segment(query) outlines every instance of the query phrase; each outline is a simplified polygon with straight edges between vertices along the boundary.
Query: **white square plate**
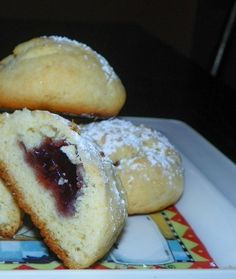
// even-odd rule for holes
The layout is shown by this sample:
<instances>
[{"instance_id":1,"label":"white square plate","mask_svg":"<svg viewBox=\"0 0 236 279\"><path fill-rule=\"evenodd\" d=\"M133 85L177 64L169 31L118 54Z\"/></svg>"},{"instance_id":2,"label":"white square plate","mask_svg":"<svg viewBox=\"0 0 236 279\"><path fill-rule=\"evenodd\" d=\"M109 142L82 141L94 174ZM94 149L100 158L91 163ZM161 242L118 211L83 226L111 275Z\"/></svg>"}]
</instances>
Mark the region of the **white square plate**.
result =
<instances>
[{"instance_id":1,"label":"white square plate","mask_svg":"<svg viewBox=\"0 0 236 279\"><path fill-rule=\"evenodd\" d=\"M16 271L0 271L0 278L46 278L90 278L94 277L99 278L168 278L211 278L236 278L236 243L235 239L236 233L236 165L231 161L194 130L185 123L175 120L150 118L132 117L124 118L131 121L135 124L143 124L153 128L161 132L169 138L182 155L185 170L186 182L184 194L176 206L177 208L191 226L205 246L219 268L218 269L186 270L164 270L162 269L152 270L62 270L40 271L36 270Z\"/></svg>"}]
</instances>

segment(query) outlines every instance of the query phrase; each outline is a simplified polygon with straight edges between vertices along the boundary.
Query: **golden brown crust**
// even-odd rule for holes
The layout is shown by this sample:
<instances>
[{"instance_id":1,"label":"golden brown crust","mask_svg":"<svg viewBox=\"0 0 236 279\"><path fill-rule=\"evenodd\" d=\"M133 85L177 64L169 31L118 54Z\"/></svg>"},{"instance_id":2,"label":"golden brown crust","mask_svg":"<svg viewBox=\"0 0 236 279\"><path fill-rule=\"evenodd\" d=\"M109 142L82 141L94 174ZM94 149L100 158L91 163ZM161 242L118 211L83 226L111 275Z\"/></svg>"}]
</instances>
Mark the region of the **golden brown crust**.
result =
<instances>
[{"instance_id":1,"label":"golden brown crust","mask_svg":"<svg viewBox=\"0 0 236 279\"><path fill-rule=\"evenodd\" d=\"M20 228L22 224L22 220L19 220L19 223L14 226L12 226L9 230L9 226L8 228L4 228L3 226L2 230L0 227L0 236L6 239L12 239L16 233L19 228Z\"/></svg>"},{"instance_id":2,"label":"golden brown crust","mask_svg":"<svg viewBox=\"0 0 236 279\"><path fill-rule=\"evenodd\" d=\"M30 111L26 109L22 111L17 111L12 114L7 113L0 115L0 129L1 133L0 142L0 172L9 185L9 189L15 196L21 208L32 217L32 221L39 229L46 243L69 268L86 268L105 255L116 240L124 224L127 213L126 199L119 181L114 174L111 162L101 157L100 150L91 142L74 131L72 123L60 116L43 111ZM52 191L46 190L43 183L38 177L33 166L27 163L27 152L42 145L47 137L55 141L66 141L66 145L62 146L60 150L65 153L71 163L77 166L82 162L85 178L82 189L82 194L75 200L73 215L66 216L58 210L56 199ZM62 185L58 181L58 186ZM25 149L21 148L24 144Z\"/></svg>"},{"instance_id":3,"label":"golden brown crust","mask_svg":"<svg viewBox=\"0 0 236 279\"><path fill-rule=\"evenodd\" d=\"M55 105L56 104L52 102L50 103L45 102L45 103L34 101L32 98L28 100L16 100L13 96L18 93L15 93L3 94L2 90L0 93L1 97L0 101L0 105L2 109L11 110L15 110L19 109L26 108L33 110L45 110L50 111L56 113L62 113L78 115L85 115L98 117L105 118L113 117L119 113L120 109L114 110L109 109L111 108L101 109L98 111L92 108L81 105L77 105L73 104L67 105L63 104L63 103Z\"/></svg>"},{"instance_id":4,"label":"golden brown crust","mask_svg":"<svg viewBox=\"0 0 236 279\"><path fill-rule=\"evenodd\" d=\"M13 238L13 237L22 224L23 214L17 205L17 202L14 200L14 196L12 196L7 187L7 183L3 180L1 176L0 177L0 209L0 213L2 218L0 224L0 236L4 238L9 239Z\"/></svg>"},{"instance_id":5,"label":"golden brown crust","mask_svg":"<svg viewBox=\"0 0 236 279\"><path fill-rule=\"evenodd\" d=\"M100 55L84 44L64 38L55 36L35 38L19 45L14 49L13 54L0 61L0 106L7 109L19 109L23 108L48 110L54 112L94 115L104 117L108 117L117 115L125 103L126 97L125 88L118 77L105 59Z\"/></svg>"},{"instance_id":6,"label":"golden brown crust","mask_svg":"<svg viewBox=\"0 0 236 279\"><path fill-rule=\"evenodd\" d=\"M179 153L166 137L159 132L144 126L137 126L128 121L122 120L117 118L113 118L99 122L90 123L81 127L81 133L93 138L103 151L113 162L119 175L127 194L128 200L128 211L129 215L138 214L144 214L162 210L172 204L176 203L182 194L184 187L184 175L181 157Z\"/></svg>"},{"instance_id":7,"label":"golden brown crust","mask_svg":"<svg viewBox=\"0 0 236 279\"><path fill-rule=\"evenodd\" d=\"M7 228L8 229L0 229L0 236L4 238L5 239L12 239L16 232L18 228L22 225L22 220L21 223L20 221L16 227L11 227L11 229Z\"/></svg>"}]
</instances>

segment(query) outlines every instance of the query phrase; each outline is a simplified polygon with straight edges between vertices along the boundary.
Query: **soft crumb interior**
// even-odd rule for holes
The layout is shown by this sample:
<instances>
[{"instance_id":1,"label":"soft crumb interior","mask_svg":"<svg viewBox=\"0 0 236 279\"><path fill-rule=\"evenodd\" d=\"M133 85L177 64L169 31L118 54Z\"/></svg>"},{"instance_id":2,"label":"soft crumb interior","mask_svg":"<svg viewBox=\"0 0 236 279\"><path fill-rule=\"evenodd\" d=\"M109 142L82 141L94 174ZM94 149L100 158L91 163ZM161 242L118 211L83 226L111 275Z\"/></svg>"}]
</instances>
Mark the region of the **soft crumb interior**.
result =
<instances>
[{"instance_id":1,"label":"soft crumb interior","mask_svg":"<svg viewBox=\"0 0 236 279\"><path fill-rule=\"evenodd\" d=\"M22 196L22 203L26 205L32 215L37 217L37 221L41 228L50 232L49 237L58 246L63 249L68 256L68 260L71 266L87 266L100 257L110 248L120 231L123 225L126 214L126 206L123 198L117 189L115 180L112 176L111 164L104 163L99 156L99 152L93 146L88 144L82 138L78 140L78 134L72 132L65 121L55 121L55 119L51 119L42 114L40 121L26 110L20 129L18 130L20 114L11 119L11 125L6 126L4 130L6 140L2 139L1 148L9 151L5 153L4 162L8 167L7 172L14 177L18 190ZM45 137L49 137L55 140L66 139L67 143L76 147L81 159L86 173L85 178L86 187L83 188L82 195L76 200L76 212L74 216L70 217L64 217L59 214L56 208L53 194L39 183L36 178L34 170L26 163L23 150L19 146L19 141L24 143L27 149L31 149L39 145ZM64 153L68 153L68 158L72 163L77 161L69 147Z\"/></svg>"},{"instance_id":2,"label":"soft crumb interior","mask_svg":"<svg viewBox=\"0 0 236 279\"><path fill-rule=\"evenodd\" d=\"M18 227L20 223L20 211L17 205L10 192L5 185L5 183L0 179L0 231L7 233L12 230L15 231Z\"/></svg>"}]
</instances>

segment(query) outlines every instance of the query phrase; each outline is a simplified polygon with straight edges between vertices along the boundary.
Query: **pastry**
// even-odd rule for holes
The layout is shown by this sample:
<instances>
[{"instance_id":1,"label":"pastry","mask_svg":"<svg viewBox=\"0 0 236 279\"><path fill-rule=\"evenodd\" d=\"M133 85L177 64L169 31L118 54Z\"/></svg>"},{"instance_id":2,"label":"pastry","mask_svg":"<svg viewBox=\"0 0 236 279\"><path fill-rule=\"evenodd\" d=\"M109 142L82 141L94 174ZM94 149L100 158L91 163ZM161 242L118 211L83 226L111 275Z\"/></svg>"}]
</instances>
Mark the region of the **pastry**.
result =
<instances>
[{"instance_id":1,"label":"pastry","mask_svg":"<svg viewBox=\"0 0 236 279\"><path fill-rule=\"evenodd\" d=\"M81 131L82 135L90 136L102 149L106 156L111 159L126 190L128 199L128 214L142 214L157 211L165 208L170 205L175 203L180 197L183 191L184 185L184 176L181 157L179 153L164 135L159 132L146 127L142 125L137 126L128 121L115 118L98 122L91 123L81 127Z\"/></svg>"},{"instance_id":2,"label":"pastry","mask_svg":"<svg viewBox=\"0 0 236 279\"><path fill-rule=\"evenodd\" d=\"M113 165L103 154L95 144L85 137L80 135L73 123L55 114L44 111L30 111L25 109L21 111L16 111L12 114L4 113L1 118L0 125L0 174L7 182L11 191L15 196L20 207L29 214L34 224L38 227L45 242L58 257L63 261L64 265L70 268L86 268L105 255L115 242L124 225L127 213L126 198L122 186L113 169Z\"/></svg>"},{"instance_id":3,"label":"pastry","mask_svg":"<svg viewBox=\"0 0 236 279\"><path fill-rule=\"evenodd\" d=\"M5 184L1 178L0 179L0 237L7 238L12 238L15 234L19 228L22 222L21 221L21 212L17 204L8 188Z\"/></svg>"},{"instance_id":4,"label":"pastry","mask_svg":"<svg viewBox=\"0 0 236 279\"><path fill-rule=\"evenodd\" d=\"M106 59L86 45L82 43L63 37L55 36L43 37L32 39L15 47L12 54L0 61L0 107L8 109L21 109L25 108L47 110L54 112L73 114L84 114L104 117L117 115L124 104L126 97L125 89L120 80Z\"/></svg>"}]
</instances>

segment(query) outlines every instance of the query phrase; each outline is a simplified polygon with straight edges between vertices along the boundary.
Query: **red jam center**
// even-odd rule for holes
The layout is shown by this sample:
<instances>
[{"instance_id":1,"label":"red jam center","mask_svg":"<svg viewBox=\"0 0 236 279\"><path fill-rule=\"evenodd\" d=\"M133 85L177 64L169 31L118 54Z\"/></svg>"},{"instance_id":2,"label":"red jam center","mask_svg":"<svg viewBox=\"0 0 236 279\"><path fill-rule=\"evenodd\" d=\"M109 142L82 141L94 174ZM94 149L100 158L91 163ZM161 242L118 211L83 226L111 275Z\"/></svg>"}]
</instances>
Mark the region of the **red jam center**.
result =
<instances>
[{"instance_id":1,"label":"red jam center","mask_svg":"<svg viewBox=\"0 0 236 279\"><path fill-rule=\"evenodd\" d=\"M55 198L57 207L60 213L65 216L72 216L75 212L75 202L77 198L81 193L81 189L84 185L84 182L82 174L83 168L82 164L76 165L72 164L64 152L60 148L63 146L67 146L67 143L63 140L58 141L54 141L50 138L46 138L42 144L38 147L27 151L23 143L19 143L23 148L25 152L25 159L31 166L34 170L37 177L44 187L50 190L53 194Z\"/></svg>"}]
</instances>

